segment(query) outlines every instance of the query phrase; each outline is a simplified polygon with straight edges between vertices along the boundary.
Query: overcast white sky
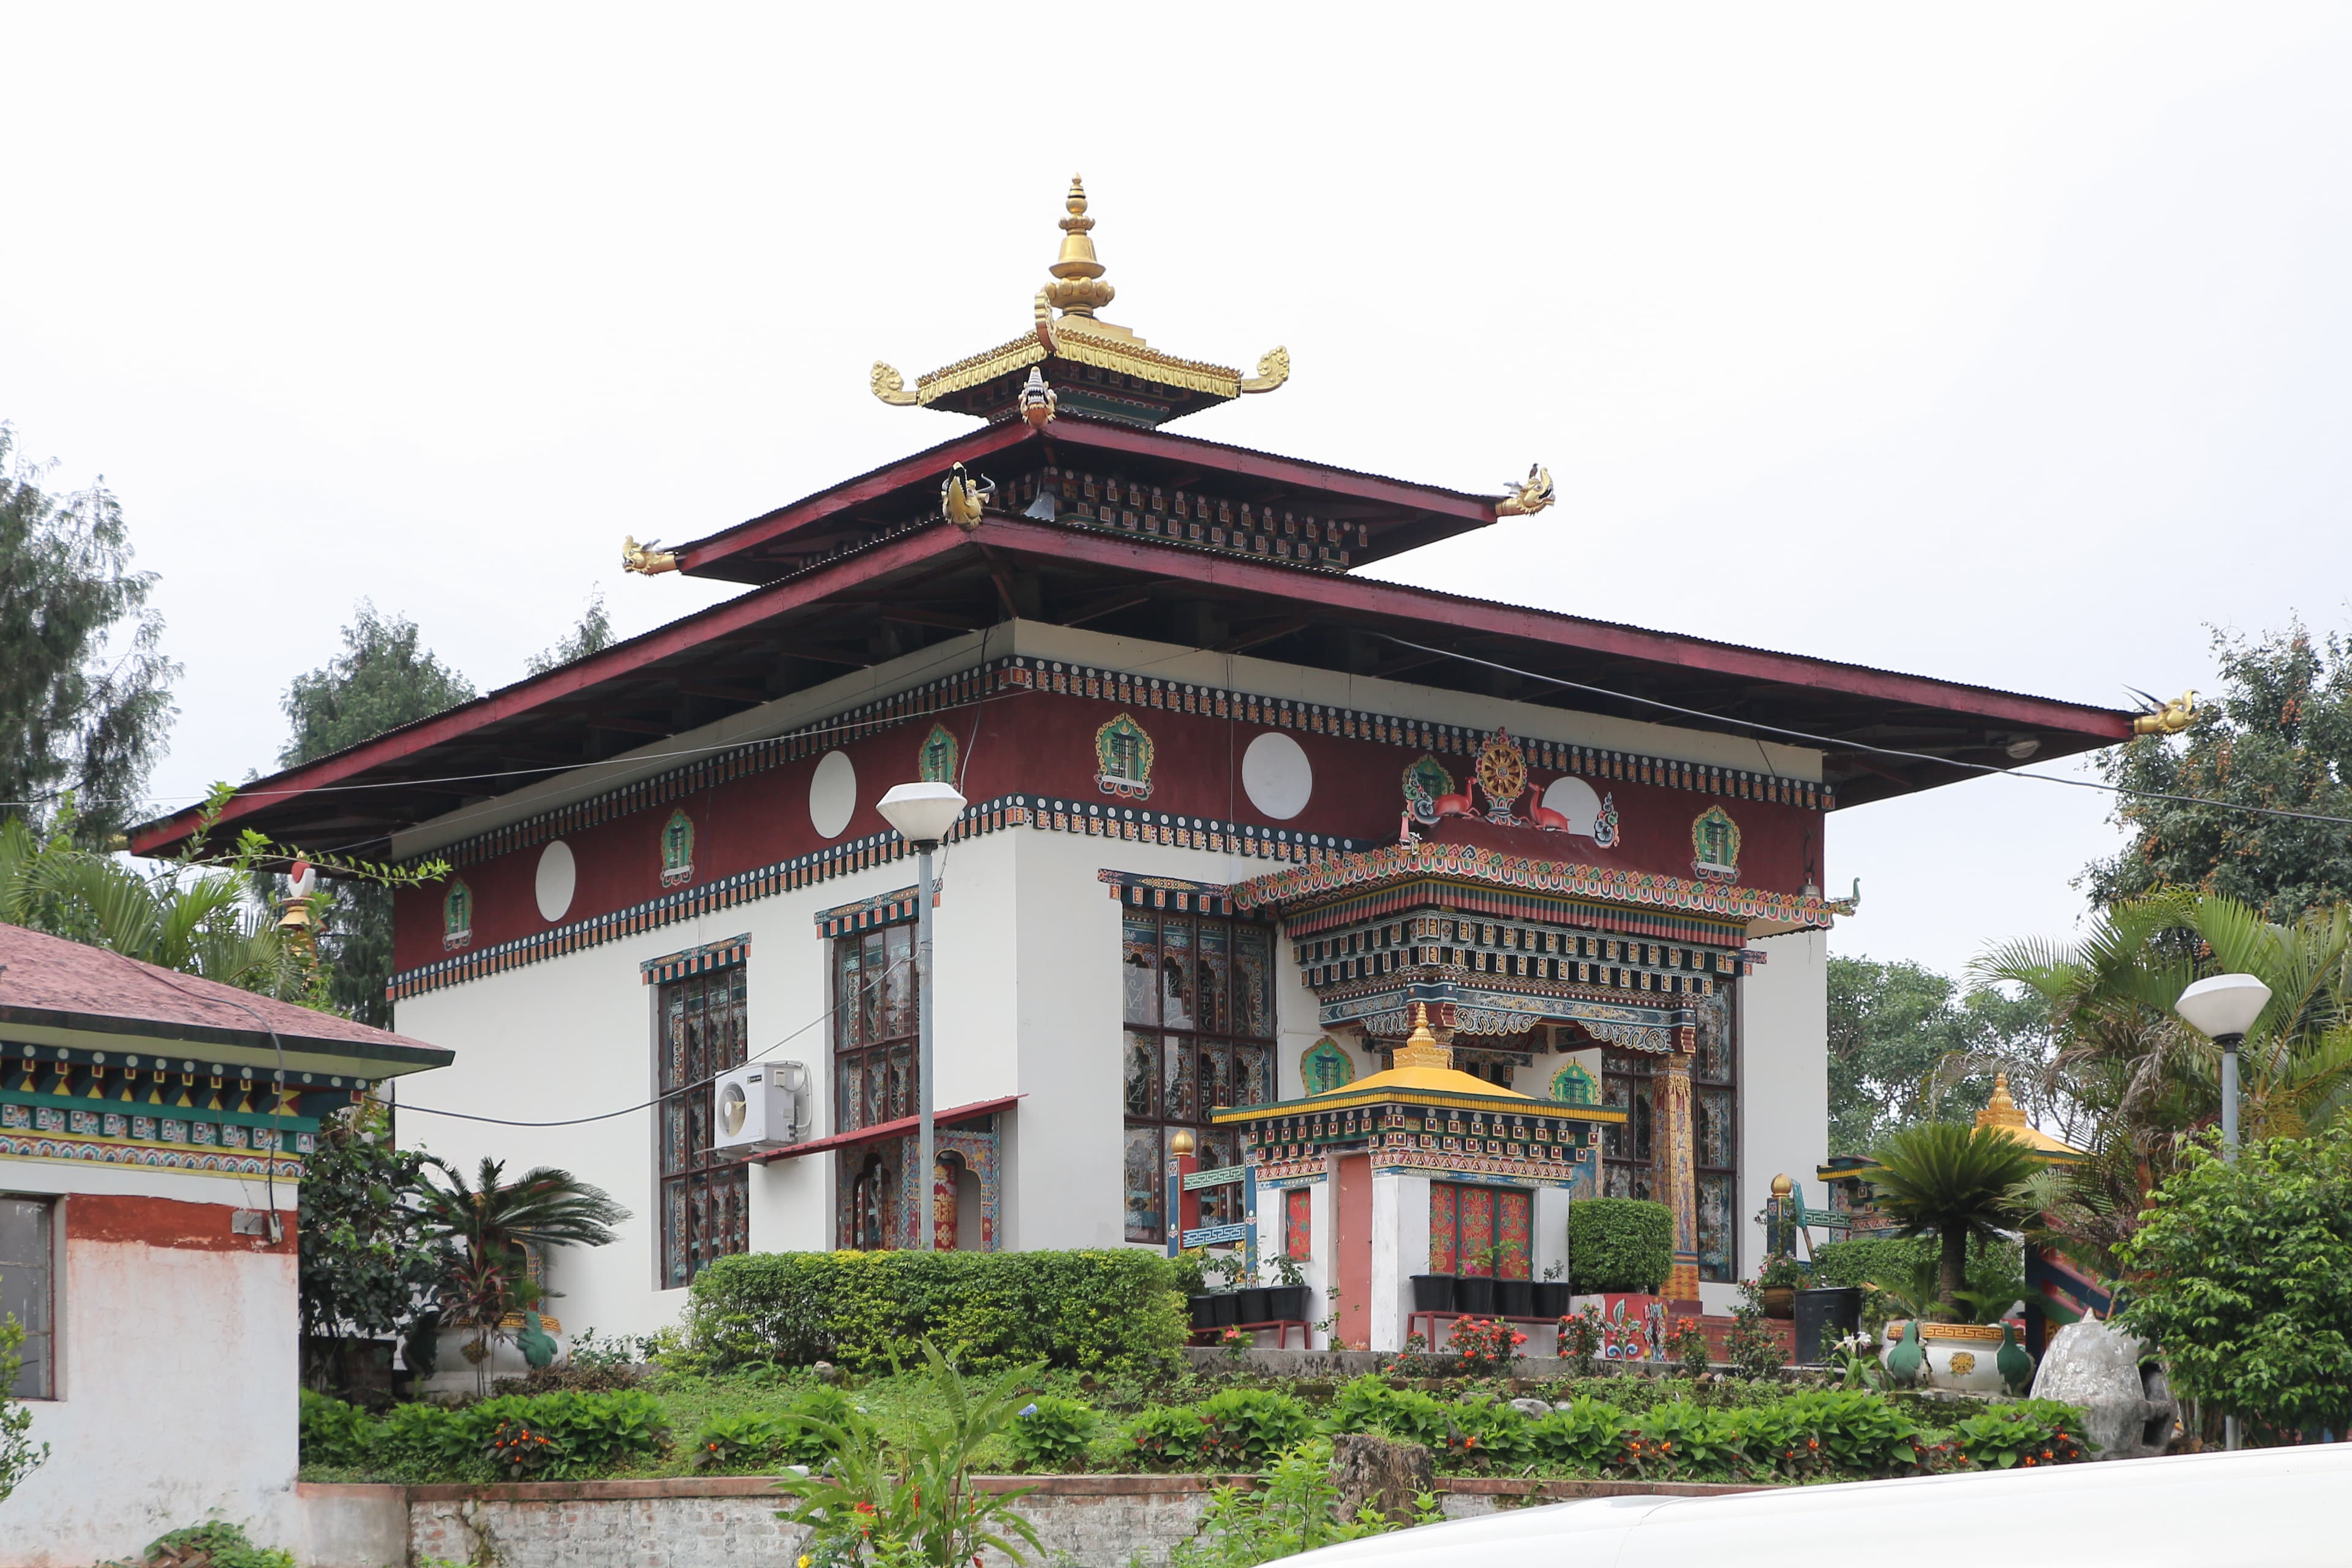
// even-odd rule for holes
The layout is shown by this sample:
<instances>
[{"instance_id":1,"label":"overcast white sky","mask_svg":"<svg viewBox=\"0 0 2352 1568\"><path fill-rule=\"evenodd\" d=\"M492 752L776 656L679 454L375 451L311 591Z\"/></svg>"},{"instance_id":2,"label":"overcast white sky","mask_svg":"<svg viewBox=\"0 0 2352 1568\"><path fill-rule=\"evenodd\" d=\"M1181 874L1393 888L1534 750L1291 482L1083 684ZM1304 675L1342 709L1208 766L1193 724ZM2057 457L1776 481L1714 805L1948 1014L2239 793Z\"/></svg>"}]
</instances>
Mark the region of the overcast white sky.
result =
<instances>
[{"instance_id":1,"label":"overcast white sky","mask_svg":"<svg viewBox=\"0 0 2352 1568\"><path fill-rule=\"evenodd\" d=\"M725 597L723 586L619 573L620 536L692 538L947 436L961 420L876 404L864 384L877 356L912 376L1023 331L1072 169L1085 173L1121 321L1177 353L1247 366L1276 342L1295 356L1290 386L1186 421L1188 433L1463 488L1495 489L1540 458L1560 485L1557 509L1401 559L1383 572L1450 590L2106 705L2211 681L2206 626L2347 626L2347 364L2352 364L2352 9L2286 5L1271 7L96 7L5 4L1 126L11 219L0 268L0 414L67 486L102 473L122 500L185 670L173 748L152 787L170 805L272 761L287 680L329 658L356 599L415 618L431 647L486 689L514 679L600 588L626 634ZM1988 939L2072 926L2079 867L2116 840L2090 794L1994 779L1838 815L1828 880L1865 886L1837 949L1959 968Z\"/></svg>"}]
</instances>

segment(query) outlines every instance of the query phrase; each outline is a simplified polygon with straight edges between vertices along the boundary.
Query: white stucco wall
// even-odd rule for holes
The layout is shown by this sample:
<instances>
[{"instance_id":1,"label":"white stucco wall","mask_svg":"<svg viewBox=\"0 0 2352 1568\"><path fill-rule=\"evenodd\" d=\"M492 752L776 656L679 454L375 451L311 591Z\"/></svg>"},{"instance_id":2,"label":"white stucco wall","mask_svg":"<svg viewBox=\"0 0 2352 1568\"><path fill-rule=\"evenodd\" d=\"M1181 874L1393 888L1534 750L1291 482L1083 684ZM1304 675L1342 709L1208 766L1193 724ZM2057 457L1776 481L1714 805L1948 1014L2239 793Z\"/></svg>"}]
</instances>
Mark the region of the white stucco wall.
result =
<instances>
[{"instance_id":1,"label":"white stucco wall","mask_svg":"<svg viewBox=\"0 0 2352 1568\"><path fill-rule=\"evenodd\" d=\"M1811 1189L1813 1170L1827 1156L1826 932L1796 932L1759 940L1755 945L1768 959L1741 982L1739 1078L1742 1107L1738 1205L1735 1212L1739 1275L1752 1278L1763 1258L1764 1235L1753 1217L1765 1206L1773 1175L1783 1173ZM1709 1311L1727 1311L1738 1294L1732 1285L1702 1286L1702 1299ZM1808 1200L1819 1206L1823 1198L1812 1190Z\"/></svg>"},{"instance_id":2,"label":"white stucco wall","mask_svg":"<svg viewBox=\"0 0 2352 1568\"><path fill-rule=\"evenodd\" d=\"M234 1237L232 1212L265 1203L262 1182L12 1159L0 1163L0 1190L65 1194L60 1211L63 1264L57 1299L59 1398L30 1402L33 1440L50 1445L51 1458L0 1507L0 1563L17 1568L81 1568L103 1559L132 1558L163 1531L217 1516L246 1524L257 1542L299 1542L294 1488L298 1458L299 1319L295 1257ZM74 1215L81 1193L112 1198L163 1198L190 1208L171 1218L202 1243L162 1247L132 1239L93 1239ZM293 1207L293 1184L277 1184L283 1208Z\"/></svg>"}]
</instances>

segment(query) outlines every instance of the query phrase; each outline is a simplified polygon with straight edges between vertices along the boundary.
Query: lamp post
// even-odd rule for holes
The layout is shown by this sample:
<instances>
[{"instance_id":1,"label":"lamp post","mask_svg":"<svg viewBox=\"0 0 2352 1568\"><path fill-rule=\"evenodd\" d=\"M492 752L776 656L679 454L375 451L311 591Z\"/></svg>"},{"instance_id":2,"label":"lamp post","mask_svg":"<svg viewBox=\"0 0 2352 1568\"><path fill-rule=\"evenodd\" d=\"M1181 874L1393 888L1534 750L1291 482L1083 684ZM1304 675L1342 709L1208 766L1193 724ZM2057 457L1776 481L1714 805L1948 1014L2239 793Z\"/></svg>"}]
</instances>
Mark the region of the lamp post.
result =
<instances>
[{"instance_id":1,"label":"lamp post","mask_svg":"<svg viewBox=\"0 0 2352 1568\"><path fill-rule=\"evenodd\" d=\"M918 998L919 1194L933 1190L935 1156L933 1042L935 1032L933 971L934 897L933 853L958 819L967 801L950 783L927 781L896 785L880 799L877 808L895 829L916 847L919 859L917 967ZM936 1194L929 1203L919 1203L919 1250L936 1248Z\"/></svg>"},{"instance_id":2,"label":"lamp post","mask_svg":"<svg viewBox=\"0 0 2352 1568\"><path fill-rule=\"evenodd\" d=\"M2234 1163L2239 1148L2238 1052L2242 1039L2272 996L2271 989L2256 976L2242 973L2225 973L2202 979L2187 987L2177 1002L2176 1010L2190 1026L2212 1039L2221 1051L2221 1100L2224 1161ZM2225 1416L2225 1449L2235 1451L2240 1446L2239 1422L2234 1413Z\"/></svg>"}]
</instances>

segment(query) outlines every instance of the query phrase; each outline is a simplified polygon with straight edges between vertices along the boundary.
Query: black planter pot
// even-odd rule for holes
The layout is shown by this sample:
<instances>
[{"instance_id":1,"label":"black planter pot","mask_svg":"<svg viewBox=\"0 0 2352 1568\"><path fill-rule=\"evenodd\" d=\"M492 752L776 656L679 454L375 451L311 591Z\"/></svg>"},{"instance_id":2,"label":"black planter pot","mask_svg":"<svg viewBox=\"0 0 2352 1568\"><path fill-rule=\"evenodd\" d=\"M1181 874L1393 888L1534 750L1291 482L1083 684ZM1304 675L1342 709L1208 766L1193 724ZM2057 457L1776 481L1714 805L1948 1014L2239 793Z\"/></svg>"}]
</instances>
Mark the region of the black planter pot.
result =
<instances>
[{"instance_id":1,"label":"black planter pot","mask_svg":"<svg viewBox=\"0 0 2352 1568\"><path fill-rule=\"evenodd\" d=\"M1506 1279L1496 1281L1495 1286L1497 1310L1504 1317L1529 1317L1534 1315L1533 1285L1529 1280Z\"/></svg>"},{"instance_id":2,"label":"black planter pot","mask_svg":"<svg viewBox=\"0 0 2352 1568\"><path fill-rule=\"evenodd\" d=\"M1454 1310L1455 1276L1441 1274L1424 1274L1411 1277L1413 1310L1421 1312L1442 1312Z\"/></svg>"},{"instance_id":3,"label":"black planter pot","mask_svg":"<svg viewBox=\"0 0 2352 1568\"><path fill-rule=\"evenodd\" d=\"M1455 1279L1454 1310L1461 1312L1490 1317L1496 1310L1496 1281L1490 1277L1460 1276Z\"/></svg>"},{"instance_id":4,"label":"black planter pot","mask_svg":"<svg viewBox=\"0 0 2352 1568\"><path fill-rule=\"evenodd\" d=\"M1268 1302L1265 1321L1306 1321L1307 1318L1307 1289L1305 1285L1272 1287L1267 1289Z\"/></svg>"},{"instance_id":5,"label":"black planter pot","mask_svg":"<svg viewBox=\"0 0 2352 1568\"><path fill-rule=\"evenodd\" d=\"M1238 1315L1239 1295L1233 1291L1212 1292L1213 1327L1232 1326L1241 1321Z\"/></svg>"},{"instance_id":6,"label":"black planter pot","mask_svg":"<svg viewBox=\"0 0 2352 1568\"><path fill-rule=\"evenodd\" d=\"M1859 1288L1817 1288L1796 1292L1793 1317L1794 1361L1803 1364L1825 1363L1829 1351L1838 1340L1858 1331L1863 1293Z\"/></svg>"},{"instance_id":7,"label":"black planter pot","mask_svg":"<svg viewBox=\"0 0 2352 1568\"><path fill-rule=\"evenodd\" d=\"M1533 1281L1533 1316L1554 1320L1568 1315L1573 1289L1568 1281Z\"/></svg>"},{"instance_id":8,"label":"black planter pot","mask_svg":"<svg viewBox=\"0 0 2352 1568\"><path fill-rule=\"evenodd\" d=\"M1262 1322L1269 1320L1269 1299L1271 1292L1267 1288L1249 1287L1238 1290L1238 1322Z\"/></svg>"},{"instance_id":9,"label":"black planter pot","mask_svg":"<svg viewBox=\"0 0 2352 1568\"><path fill-rule=\"evenodd\" d=\"M1206 1330L1215 1326L1216 1294L1202 1292L1188 1297L1192 1327L1196 1330Z\"/></svg>"}]
</instances>

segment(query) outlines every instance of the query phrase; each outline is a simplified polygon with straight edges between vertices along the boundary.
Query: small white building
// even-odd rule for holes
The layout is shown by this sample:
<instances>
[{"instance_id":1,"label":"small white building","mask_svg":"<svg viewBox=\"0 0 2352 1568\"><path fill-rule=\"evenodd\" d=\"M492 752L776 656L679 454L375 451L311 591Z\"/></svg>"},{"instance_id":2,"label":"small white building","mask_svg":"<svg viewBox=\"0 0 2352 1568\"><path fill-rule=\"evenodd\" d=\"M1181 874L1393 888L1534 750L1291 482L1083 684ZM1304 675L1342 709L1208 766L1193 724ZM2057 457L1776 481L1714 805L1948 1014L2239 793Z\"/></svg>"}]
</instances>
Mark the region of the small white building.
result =
<instances>
[{"instance_id":1,"label":"small white building","mask_svg":"<svg viewBox=\"0 0 2352 1568\"><path fill-rule=\"evenodd\" d=\"M450 1053L418 1041L16 927L0 924L0 1305L28 1330L14 1394L34 1410L33 1436L51 1456L0 1508L0 1561L15 1568L74 1568L136 1553L163 1531L217 1516L247 1525L259 1542L299 1542L295 1496L299 1342L295 1221L304 1159L314 1148L320 1121L391 1078L448 1063Z\"/></svg>"},{"instance_id":2,"label":"small white building","mask_svg":"<svg viewBox=\"0 0 2352 1568\"><path fill-rule=\"evenodd\" d=\"M1170 421L1283 384L1288 354L1265 354L1255 375L1168 354L1100 316L1112 296L1074 187L1061 254L1020 335L915 382L877 364L875 395L972 419L945 442L670 552L628 546L631 567L742 583L738 598L269 781L230 804L223 826L455 868L446 884L400 894L394 994L402 1027L456 1047L459 1064L404 1099L401 1137L447 1157L563 1164L634 1210L620 1243L551 1261L568 1325L640 1332L675 1321L697 1270L731 1251L910 1246L927 1213L941 1237L974 1248L1165 1247L1170 1152L1188 1133L1210 1167L1240 1161L1242 1142L1217 1109L1294 1100L1387 1067L1421 1004L1456 1068L1546 1102L1581 1095L1619 1110L1577 1154L1485 1128L1426 1135L1493 1143L1473 1194L1595 1193L1660 1197L1681 1225L1675 1291L1719 1309L1759 1256L1769 1182L1825 1153L1825 954L1833 813L2032 756L2044 761L2127 738L2128 714L1637 628L1686 571L1738 567L1559 517L1542 472L1507 496L1472 495L1174 434ZM892 784L951 780L971 802L947 850L936 921L938 1171L917 1171L912 862L875 806ZM1431 591L1394 579L1406 551L1497 523L1592 563L1598 619ZM712 1076L748 1060L801 1063L808 1086L801 1142L752 1161L715 1145ZM1423 1180L1395 1235L1463 1222ZM1302 1224L1333 1173L1297 1153L1274 1179L1307 1190ZM1559 1196L1530 1211L1544 1232L1511 1266L1554 1255ZM1397 1343L1402 1310L1375 1302L1365 1337ZM142 831L145 853L181 842L184 816Z\"/></svg>"}]
</instances>

